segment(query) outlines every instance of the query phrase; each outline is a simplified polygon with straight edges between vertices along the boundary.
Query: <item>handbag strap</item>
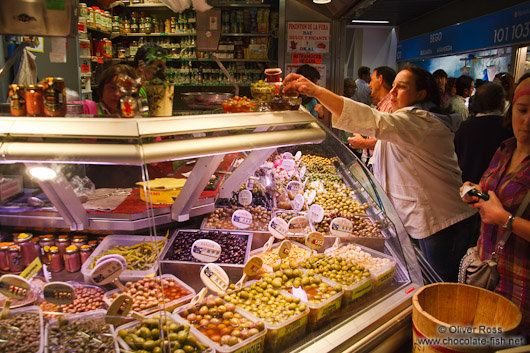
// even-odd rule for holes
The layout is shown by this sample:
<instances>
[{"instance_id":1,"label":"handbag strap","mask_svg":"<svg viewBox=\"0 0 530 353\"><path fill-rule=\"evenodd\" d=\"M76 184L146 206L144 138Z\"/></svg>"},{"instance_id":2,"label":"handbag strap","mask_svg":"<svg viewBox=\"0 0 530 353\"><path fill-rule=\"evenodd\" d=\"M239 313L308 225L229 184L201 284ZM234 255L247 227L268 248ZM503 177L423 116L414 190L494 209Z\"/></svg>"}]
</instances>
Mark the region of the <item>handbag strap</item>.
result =
<instances>
[{"instance_id":1,"label":"handbag strap","mask_svg":"<svg viewBox=\"0 0 530 353\"><path fill-rule=\"evenodd\" d=\"M512 232L511 229L505 233L503 237L497 244L495 248L495 250L492 254L492 258L496 260L496 256L504 247L506 243L511 235ZM522 202L516 212L514 216L515 217L520 217L530 202L530 189L529 189L526 194Z\"/></svg>"}]
</instances>

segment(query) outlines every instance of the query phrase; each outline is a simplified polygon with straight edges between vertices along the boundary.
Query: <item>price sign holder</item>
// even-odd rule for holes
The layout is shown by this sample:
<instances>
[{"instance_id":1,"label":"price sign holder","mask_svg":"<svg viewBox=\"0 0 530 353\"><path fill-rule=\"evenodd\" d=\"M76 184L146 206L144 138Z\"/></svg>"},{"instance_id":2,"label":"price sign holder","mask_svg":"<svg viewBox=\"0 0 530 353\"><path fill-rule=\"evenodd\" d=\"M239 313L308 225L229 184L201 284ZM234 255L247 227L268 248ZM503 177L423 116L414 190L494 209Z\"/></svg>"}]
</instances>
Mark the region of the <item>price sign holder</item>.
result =
<instances>
[{"instance_id":1,"label":"price sign holder","mask_svg":"<svg viewBox=\"0 0 530 353\"><path fill-rule=\"evenodd\" d=\"M319 205L318 204L314 204L310 206L309 211L308 217L311 222L314 223L319 223L323 220L324 212L323 208Z\"/></svg>"},{"instance_id":2,"label":"price sign holder","mask_svg":"<svg viewBox=\"0 0 530 353\"><path fill-rule=\"evenodd\" d=\"M324 244L324 239L325 239L323 234L319 232L312 232L310 233L309 233L306 239L306 246L315 251L321 248Z\"/></svg>"},{"instance_id":3,"label":"price sign holder","mask_svg":"<svg viewBox=\"0 0 530 353\"><path fill-rule=\"evenodd\" d=\"M288 225L286 221L279 217L275 217L269 222L268 229L272 236L276 238L281 240L284 239L287 234L288 230Z\"/></svg>"},{"instance_id":4,"label":"price sign holder","mask_svg":"<svg viewBox=\"0 0 530 353\"><path fill-rule=\"evenodd\" d=\"M286 152L282 154L282 159L284 160L291 159L292 161L293 157L292 153L288 152Z\"/></svg>"},{"instance_id":5,"label":"price sign holder","mask_svg":"<svg viewBox=\"0 0 530 353\"><path fill-rule=\"evenodd\" d=\"M29 295L31 286L28 281L21 277L16 275L7 274L0 277L0 293L4 295L8 298L4 303L4 306L0 315L0 320L6 318L11 304L12 299L22 300L27 298Z\"/></svg>"},{"instance_id":6,"label":"price sign holder","mask_svg":"<svg viewBox=\"0 0 530 353\"><path fill-rule=\"evenodd\" d=\"M245 190L241 190L238 195L238 202L239 204L244 206L249 205L252 203L252 193L250 190L244 189Z\"/></svg>"},{"instance_id":7,"label":"price sign holder","mask_svg":"<svg viewBox=\"0 0 530 353\"><path fill-rule=\"evenodd\" d=\"M284 159L281 165L283 169L287 171L291 171L295 169L295 164L294 160L290 159L286 159L285 161Z\"/></svg>"},{"instance_id":8,"label":"price sign holder","mask_svg":"<svg viewBox=\"0 0 530 353\"><path fill-rule=\"evenodd\" d=\"M23 271L19 276L23 278L29 280L35 276L42 268L42 263L39 257L37 256Z\"/></svg>"},{"instance_id":9,"label":"price sign holder","mask_svg":"<svg viewBox=\"0 0 530 353\"><path fill-rule=\"evenodd\" d=\"M341 237L350 236L353 232L353 222L348 219L342 217L338 217L334 219L333 219L330 224L330 232L332 235Z\"/></svg>"},{"instance_id":10,"label":"price sign holder","mask_svg":"<svg viewBox=\"0 0 530 353\"><path fill-rule=\"evenodd\" d=\"M307 201L307 204L310 205L312 204L316 196L316 191L314 190L312 190L309 194Z\"/></svg>"},{"instance_id":11,"label":"price sign holder","mask_svg":"<svg viewBox=\"0 0 530 353\"><path fill-rule=\"evenodd\" d=\"M299 179L302 180L303 180L306 172L306 166L302 166L299 173Z\"/></svg>"},{"instance_id":12,"label":"price sign holder","mask_svg":"<svg viewBox=\"0 0 530 353\"><path fill-rule=\"evenodd\" d=\"M110 254L101 257L97 260L96 261L94 266L96 266L98 265L102 262L112 258L120 262L124 268L127 268L127 263L125 259L122 255L114 254Z\"/></svg>"},{"instance_id":13,"label":"price sign holder","mask_svg":"<svg viewBox=\"0 0 530 353\"><path fill-rule=\"evenodd\" d=\"M214 241L207 239L198 239L192 244L191 251L191 255L196 259L201 262L215 262L219 258L221 254L221 250L222 250L220 245Z\"/></svg>"},{"instance_id":14,"label":"price sign holder","mask_svg":"<svg viewBox=\"0 0 530 353\"><path fill-rule=\"evenodd\" d=\"M292 243L288 240L284 240L280 245L278 254L280 258L280 265L283 260L284 259L288 257L292 247Z\"/></svg>"},{"instance_id":15,"label":"price sign holder","mask_svg":"<svg viewBox=\"0 0 530 353\"><path fill-rule=\"evenodd\" d=\"M305 203L305 199L302 194L297 194L294 198L294 199L291 203L292 209L296 212L300 212L302 209Z\"/></svg>"},{"instance_id":16,"label":"price sign holder","mask_svg":"<svg viewBox=\"0 0 530 353\"><path fill-rule=\"evenodd\" d=\"M67 323L67 320L63 320L61 316L63 312L62 305L66 305L72 303L75 298L75 291L73 287L69 284L62 282L50 282L43 287L43 296L46 301L57 305L57 310L60 315L57 322L59 326L61 326Z\"/></svg>"},{"instance_id":17,"label":"price sign holder","mask_svg":"<svg viewBox=\"0 0 530 353\"><path fill-rule=\"evenodd\" d=\"M296 216L291 219L288 224L288 228L291 233L295 233L296 234L305 232L306 228L309 226L309 222L306 216Z\"/></svg>"},{"instance_id":18,"label":"price sign holder","mask_svg":"<svg viewBox=\"0 0 530 353\"><path fill-rule=\"evenodd\" d=\"M246 280L247 277L251 277L256 275L262 267L263 265L263 260L261 257L257 256L252 256L247 262L244 267L244 273L240 280L236 283L236 287L241 288L244 284Z\"/></svg>"},{"instance_id":19,"label":"price sign holder","mask_svg":"<svg viewBox=\"0 0 530 353\"><path fill-rule=\"evenodd\" d=\"M109 307L106 314L105 318L105 322L110 325L119 326L130 311L132 307L133 303L132 297L126 294L121 294L115 299Z\"/></svg>"},{"instance_id":20,"label":"price sign holder","mask_svg":"<svg viewBox=\"0 0 530 353\"><path fill-rule=\"evenodd\" d=\"M225 271L219 266L215 264L208 264L203 267L200 273L200 278L203 283L207 288L216 293L220 295L224 294L228 288L229 284L229 278Z\"/></svg>"},{"instance_id":21,"label":"price sign holder","mask_svg":"<svg viewBox=\"0 0 530 353\"><path fill-rule=\"evenodd\" d=\"M92 281L98 285L103 285L113 283L116 287L125 292L127 290L119 280L119 277L126 268L127 267L122 264L126 263L125 259L120 255L108 255L112 257L100 261L96 265L92 270L90 274ZM124 260L122 261L115 257L119 256Z\"/></svg>"},{"instance_id":22,"label":"price sign holder","mask_svg":"<svg viewBox=\"0 0 530 353\"><path fill-rule=\"evenodd\" d=\"M231 221L234 226L239 229L244 229L249 228L252 224L253 219L251 213L245 210L237 210L233 213Z\"/></svg>"},{"instance_id":23,"label":"price sign holder","mask_svg":"<svg viewBox=\"0 0 530 353\"><path fill-rule=\"evenodd\" d=\"M299 161L302 156L302 152L301 151L297 151L295 154L294 159L297 161Z\"/></svg>"},{"instance_id":24,"label":"price sign holder","mask_svg":"<svg viewBox=\"0 0 530 353\"><path fill-rule=\"evenodd\" d=\"M303 189L303 184L299 181L291 181L287 184L286 188L288 191L297 192L302 189Z\"/></svg>"}]
</instances>

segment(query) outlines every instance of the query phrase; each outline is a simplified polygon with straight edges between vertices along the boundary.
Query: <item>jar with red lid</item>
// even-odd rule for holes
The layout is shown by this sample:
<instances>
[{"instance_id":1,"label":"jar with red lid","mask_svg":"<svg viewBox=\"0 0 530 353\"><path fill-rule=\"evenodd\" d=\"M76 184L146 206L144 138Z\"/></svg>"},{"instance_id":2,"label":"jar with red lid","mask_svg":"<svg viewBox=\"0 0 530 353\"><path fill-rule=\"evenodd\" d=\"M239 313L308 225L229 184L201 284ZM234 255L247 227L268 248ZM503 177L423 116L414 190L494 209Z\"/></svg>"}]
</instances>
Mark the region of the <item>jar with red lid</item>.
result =
<instances>
[{"instance_id":1,"label":"jar with red lid","mask_svg":"<svg viewBox=\"0 0 530 353\"><path fill-rule=\"evenodd\" d=\"M8 252L9 270L12 272L21 272L24 268L23 258L21 250L21 247L18 245L12 245L8 247Z\"/></svg>"},{"instance_id":2,"label":"jar with red lid","mask_svg":"<svg viewBox=\"0 0 530 353\"><path fill-rule=\"evenodd\" d=\"M279 68L268 68L270 69L265 69L266 81L267 82L281 82L281 76L282 70Z\"/></svg>"},{"instance_id":3,"label":"jar with red lid","mask_svg":"<svg viewBox=\"0 0 530 353\"><path fill-rule=\"evenodd\" d=\"M25 91L24 86L15 84L9 85L9 90L10 110L12 116L25 116L26 112Z\"/></svg>"},{"instance_id":4,"label":"jar with red lid","mask_svg":"<svg viewBox=\"0 0 530 353\"><path fill-rule=\"evenodd\" d=\"M44 81L43 88L44 114L48 117L64 117L66 114L66 88L65 83L63 78L57 77L47 77Z\"/></svg>"},{"instance_id":5,"label":"jar with red lid","mask_svg":"<svg viewBox=\"0 0 530 353\"><path fill-rule=\"evenodd\" d=\"M64 261L64 266L66 271L69 272L76 272L80 270L81 266L81 261L78 247L74 245L70 245L70 246L66 248L66 251Z\"/></svg>"},{"instance_id":6,"label":"jar with red lid","mask_svg":"<svg viewBox=\"0 0 530 353\"><path fill-rule=\"evenodd\" d=\"M19 246L20 248L23 260L22 262L24 266L28 266L38 255L34 245L33 239L33 235L28 233L20 233L14 240L15 244Z\"/></svg>"},{"instance_id":7,"label":"jar with red lid","mask_svg":"<svg viewBox=\"0 0 530 353\"><path fill-rule=\"evenodd\" d=\"M49 258L48 253L50 248L55 245L54 243L54 239L53 235L43 235L39 237L40 251L40 256L42 263L47 264L49 264Z\"/></svg>"},{"instance_id":8,"label":"jar with red lid","mask_svg":"<svg viewBox=\"0 0 530 353\"><path fill-rule=\"evenodd\" d=\"M63 262L61 254L60 256L59 248L56 246L51 246L48 252L49 260L50 264L49 262L48 270L51 272L58 272L62 270L63 268Z\"/></svg>"},{"instance_id":9,"label":"jar with red lid","mask_svg":"<svg viewBox=\"0 0 530 353\"><path fill-rule=\"evenodd\" d=\"M0 243L0 270L4 271L8 271L10 270L8 254L9 252L9 246L13 245L13 243L11 242L4 242Z\"/></svg>"},{"instance_id":10,"label":"jar with red lid","mask_svg":"<svg viewBox=\"0 0 530 353\"><path fill-rule=\"evenodd\" d=\"M82 245L80 249L80 253L81 265L88 259L93 251L93 250L92 246L88 245Z\"/></svg>"},{"instance_id":11,"label":"jar with red lid","mask_svg":"<svg viewBox=\"0 0 530 353\"><path fill-rule=\"evenodd\" d=\"M69 235L60 235L55 241L55 245L58 247L60 255L64 260L65 252L66 254L66 249L69 245L70 247L70 240L68 236Z\"/></svg>"},{"instance_id":12,"label":"jar with red lid","mask_svg":"<svg viewBox=\"0 0 530 353\"><path fill-rule=\"evenodd\" d=\"M40 117L44 116L44 106L43 85L41 84L37 85L27 85L25 93L26 111L28 116L40 116Z\"/></svg>"}]
</instances>

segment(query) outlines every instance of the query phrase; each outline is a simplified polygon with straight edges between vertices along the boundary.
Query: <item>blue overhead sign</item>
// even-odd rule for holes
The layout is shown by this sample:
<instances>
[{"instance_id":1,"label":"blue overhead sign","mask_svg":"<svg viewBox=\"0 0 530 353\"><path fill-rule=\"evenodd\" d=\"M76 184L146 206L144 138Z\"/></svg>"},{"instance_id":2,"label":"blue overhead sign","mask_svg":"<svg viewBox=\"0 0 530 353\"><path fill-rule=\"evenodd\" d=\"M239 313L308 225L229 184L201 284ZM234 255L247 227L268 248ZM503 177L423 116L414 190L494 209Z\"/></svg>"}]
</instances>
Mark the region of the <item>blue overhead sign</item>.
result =
<instances>
[{"instance_id":1,"label":"blue overhead sign","mask_svg":"<svg viewBox=\"0 0 530 353\"><path fill-rule=\"evenodd\" d=\"M495 47L503 47L530 41L530 3L526 3L496 13L459 24L410 39L398 42L396 60L402 61L448 55Z\"/></svg>"}]
</instances>

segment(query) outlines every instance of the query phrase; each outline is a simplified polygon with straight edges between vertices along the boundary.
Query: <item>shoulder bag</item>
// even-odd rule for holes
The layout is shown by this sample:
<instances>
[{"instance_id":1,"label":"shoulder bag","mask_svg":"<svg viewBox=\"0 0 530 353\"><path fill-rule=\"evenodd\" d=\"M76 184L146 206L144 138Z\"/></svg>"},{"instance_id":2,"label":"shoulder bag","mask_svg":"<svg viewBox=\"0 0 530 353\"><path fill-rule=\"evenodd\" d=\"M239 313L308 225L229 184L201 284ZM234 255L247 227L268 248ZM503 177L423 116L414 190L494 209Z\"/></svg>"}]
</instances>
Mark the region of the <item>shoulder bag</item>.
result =
<instances>
[{"instance_id":1,"label":"shoulder bag","mask_svg":"<svg viewBox=\"0 0 530 353\"><path fill-rule=\"evenodd\" d=\"M461 260L460 265L458 280L459 283L467 284L479 287L493 291L499 282L499 275L497 269L497 262L499 253L502 251L512 232L510 229L497 244L490 260L480 260L479 252L476 246L469 248ZM519 218L530 202L530 189L526 195L514 216Z\"/></svg>"}]
</instances>

